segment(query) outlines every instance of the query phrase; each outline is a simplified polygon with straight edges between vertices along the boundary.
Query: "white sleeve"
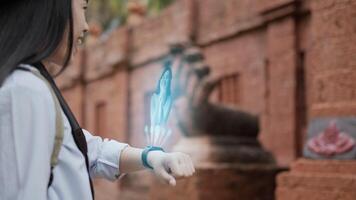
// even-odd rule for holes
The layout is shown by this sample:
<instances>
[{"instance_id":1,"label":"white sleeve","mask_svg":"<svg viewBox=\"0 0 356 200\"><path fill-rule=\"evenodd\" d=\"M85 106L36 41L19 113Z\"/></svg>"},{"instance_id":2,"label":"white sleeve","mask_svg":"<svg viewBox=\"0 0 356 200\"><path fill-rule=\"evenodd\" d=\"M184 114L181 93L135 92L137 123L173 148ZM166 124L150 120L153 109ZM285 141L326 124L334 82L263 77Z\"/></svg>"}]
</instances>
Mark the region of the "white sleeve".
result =
<instances>
[{"instance_id":1,"label":"white sleeve","mask_svg":"<svg viewBox=\"0 0 356 200\"><path fill-rule=\"evenodd\" d=\"M128 144L119 142L114 140L104 139L98 136L94 136L86 130L83 129L86 139L88 146L88 156L89 160L90 172L91 177L95 177L109 179L107 180L113 181L121 178L124 174L120 174L119 163L122 150L128 146Z\"/></svg>"},{"instance_id":2,"label":"white sleeve","mask_svg":"<svg viewBox=\"0 0 356 200\"><path fill-rule=\"evenodd\" d=\"M50 158L54 141L55 116L54 111L54 104L52 98L39 90L31 88L32 86L19 85L13 82L0 88L0 200L19 199L30 199L43 200L47 199L47 189L50 173Z\"/></svg>"}]
</instances>

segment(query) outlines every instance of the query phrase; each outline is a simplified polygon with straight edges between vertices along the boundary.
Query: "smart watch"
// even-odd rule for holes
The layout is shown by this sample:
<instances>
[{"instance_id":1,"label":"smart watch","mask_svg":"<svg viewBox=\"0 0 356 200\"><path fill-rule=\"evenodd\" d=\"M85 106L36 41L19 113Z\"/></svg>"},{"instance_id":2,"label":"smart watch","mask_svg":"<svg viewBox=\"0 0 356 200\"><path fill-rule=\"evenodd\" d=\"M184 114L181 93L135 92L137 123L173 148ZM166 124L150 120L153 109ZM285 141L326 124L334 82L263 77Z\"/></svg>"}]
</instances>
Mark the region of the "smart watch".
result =
<instances>
[{"instance_id":1,"label":"smart watch","mask_svg":"<svg viewBox=\"0 0 356 200\"><path fill-rule=\"evenodd\" d=\"M159 151L166 152L163 149L163 148L155 146L146 146L143 151L141 155L142 162L143 164L146 168L153 169L153 167L149 165L147 160L148 154L151 151Z\"/></svg>"}]
</instances>

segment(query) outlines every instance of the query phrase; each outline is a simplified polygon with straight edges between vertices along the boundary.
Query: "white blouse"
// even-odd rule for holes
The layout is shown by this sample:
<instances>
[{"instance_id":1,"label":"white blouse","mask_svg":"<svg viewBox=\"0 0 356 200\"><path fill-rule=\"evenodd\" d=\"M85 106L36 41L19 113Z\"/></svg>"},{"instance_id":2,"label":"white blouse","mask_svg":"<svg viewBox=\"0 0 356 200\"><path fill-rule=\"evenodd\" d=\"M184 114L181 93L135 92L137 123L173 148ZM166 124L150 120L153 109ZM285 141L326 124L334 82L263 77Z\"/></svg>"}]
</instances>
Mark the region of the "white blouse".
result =
<instances>
[{"instance_id":1,"label":"white blouse","mask_svg":"<svg viewBox=\"0 0 356 200\"><path fill-rule=\"evenodd\" d=\"M68 119L62 111L64 126L64 137L60 152L58 165L54 168L53 172L54 178L51 186L47 188L50 175L50 159L54 144L55 128L55 110L54 103L49 89L43 81L31 73L26 71L16 70L6 79L3 85L0 89L0 199L3 200L74 200L88 200L92 199L84 157L76 145L71 133L71 128ZM100 177L113 181L124 175L119 172L119 160L122 150L129 145L112 140L103 139L97 136L92 136L88 131L84 130L85 135L88 145L88 153L90 169L90 174L91 178ZM22 65L28 68L35 68L28 65Z\"/></svg>"}]
</instances>

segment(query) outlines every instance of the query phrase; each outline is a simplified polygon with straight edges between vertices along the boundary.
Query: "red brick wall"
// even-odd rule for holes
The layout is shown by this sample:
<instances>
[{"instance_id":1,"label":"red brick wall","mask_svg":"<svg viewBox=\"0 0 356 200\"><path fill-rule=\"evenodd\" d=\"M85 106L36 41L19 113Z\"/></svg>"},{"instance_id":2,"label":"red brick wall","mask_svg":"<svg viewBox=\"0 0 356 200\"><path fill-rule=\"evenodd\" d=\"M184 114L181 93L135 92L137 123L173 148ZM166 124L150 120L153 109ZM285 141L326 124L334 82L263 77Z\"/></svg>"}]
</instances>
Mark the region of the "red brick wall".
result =
<instances>
[{"instance_id":1,"label":"red brick wall","mask_svg":"<svg viewBox=\"0 0 356 200\"><path fill-rule=\"evenodd\" d=\"M287 166L300 155L307 122L313 118L323 116L348 116L356 114L355 56L354 57L356 37L356 0L347 1L331 0L305 0L301 1L285 0L262 1L252 0L228 0L224 1L204 0L179 0L158 16L145 19L141 25L133 27L122 27L115 31L106 39L86 48L82 56L75 61L74 67L58 80L70 104L80 120L91 131L95 131L97 125L108 132L99 134L130 142L134 146L145 146L143 130L145 123L145 96L155 88L155 82L160 74L161 58L167 55L169 44L173 42L191 42L201 48L212 71L212 76L223 77L234 74L238 76L238 85L234 91L239 97L238 107L249 112L259 115L261 124L260 140L265 147L273 153L279 164ZM172 117L171 121L175 137L167 144L169 149L180 136ZM105 102L107 106L97 111L97 104ZM96 116L106 116L104 122L96 120Z\"/></svg>"},{"instance_id":2,"label":"red brick wall","mask_svg":"<svg viewBox=\"0 0 356 200\"><path fill-rule=\"evenodd\" d=\"M325 116L347 116L356 114L356 106L355 102L356 98L355 88L355 69L356 59L354 55L356 48L354 44L356 40L356 36L354 32L356 25L355 19L356 15L356 1L335 1L329 0L327 1L314 1L311 5L313 15L310 26L312 39L308 47L307 64L308 82L311 88L308 93L310 108L309 113L310 117Z\"/></svg>"},{"instance_id":3,"label":"red brick wall","mask_svg":"<svg viewBox=\"0 0 356 200\"><path fill-rule=\"evenodd\" d=\"M127 86L127 74L124 72L117 72L115 75L101 79L91 82L87 85L85 99L83 103L85 104L85 128L94 133L103 137L108 138L116 139L120 141L126 141L127 137L127 114L128 110L127 93L128 95ZM100 117L105 119L99 119Z\"/></svg>"},{"instance_id":4,"label":"red brick wall","mask_svg":"<svg viewBox=\"0 0 356 200\"><path fill-rule=\"evenodd\" d=\"M292 18L288 18L272 23L268 27L267 37L268 39L268 48L267 52L268 56L266 73L268 73L268 85L267 83L268 93L267 98L268 103L265 124L266 135L261 135L268 149L271 149L274 154L277 158L280 164L287 165L296 158L296 148L295 144L296 136L296 112L296 90L297 86L296 75L296 58L297 54L296 49L295 20ZM283 142L275 138L283 138Z\"/></svg>"},{"instance_id":5,"label":"red brick wall","mask_svg":"<svg viewBox=\"0 0 356 200\"><path fill-rule=\"evenodd\" d=\"M73 113L78 121L78 123L82 124L84 123L83 108L83 100L84 102L83 93L83 86L78 84L79 85L74 86L74 87L63 90L62 89L62 94L68 103Z\"/></svg>"},{"instance_id":6,"label":"red brick wall","mask_svg":"<svg viewBox=\"0 0 356 200\"><path fill-rule=\"evenodd\" d=\"M179 0L174 5L166 9L160 16L156 17L152 17L145 19L140 26L136 26L132 28L131 43L131 61L132 66L136 66L146 62L154 60L164 55L168 52L169 48L169 44L180 42L188 42L191 36L192 27L191 26L191 13L193 8L190 2L192 0Z\"/></svg>"},{"instance_id":7,"label":"red brick wall","mask_svg":"<svg viewBox=\"0 0 356 200\"><path fill-rule=\"evenodd\" d=\"M354 44L356 40L355 29L356 23L355 21L356 13L355 9L356 1L320 0L309 1L309 6L311 14L304 22L300 23L300 28L305 33L299 32L300 41L300 46L305 54L304 68L305 66L306 83L305 94L307 102L307 118L309 122L312 118L322 117L335 117L354 116L356 113L356 107L355 103L356 98L355 91L356 86L354 81L356 77L355 70ZM355 199L356 195L353 189L355 161L344 161L328 160L320 161L299 159L298 161L293 163L289 172L283 173L278 176L278 187L276 191L276 196L278 200L322 199L327 200L343 199L347 200Z\"/></svg>"},{"instance_id":8,"label":"red brick wall","mask_svg":"<svg viewBox=\"0 0 356 200\"><path fill-rule=\"evenodd\" d=\"M265 57L263 49L265 49L265 38L262 31L255 31L255 32L231 39L230 39L204 47L203 52L206 58L206 62L212 69L212 76L221 77L232 74L239 74L239 91L232 91L239 94L240 98L240 108L256 114L262 114L264 109L264 104L260 102L260 98L264 98L264 89L265 77L264 73Z\"/></svg>"},{"instance_id":9,"label":"red brick wall","mask_svg":"<svg viewBox=\"0 0 356 200\"><path fill-rule=\"evenodd\" d=\"M298 48L300 41L297 34L299 29L293 14L296 10L295 5L287 1L271 1L267 3L257 3L257 1L240 1L234 0L222 1L198 1L185 0L176 2L159 16L145 19L141 25L133 27L123 27L113 32L109 37L86 48L81 60L81 65L77 62L75 71L66 75L68 80L81 80L85 84L83 106L84 126L95 132L95 126L99 126L95 119L95 108L98 103L109 102L106 109L111 110L111 104L115 104L115 112L108 114L107 131L128 131L128 137L134 145L144 145L143 133L145 121L145 112L144 101L146 93L154 90L156 77L160 72L161 60L167 53L170 42L189 42L196 43L201 46L207 62L212 67L212 76L221 77L233 74L239 75L238 91L233 91L239 95L238 108L260 115L261 127L260 139L266 148L272 151L281 165L288 165L297 155L296 151L298 147L295 141L301 131L296 128L298 114L296 110L297 83L296 74ZM124 118L117 123L111 122L116 115ZM281 137L286 141L280 142L274 138ZM78 68L83 75L77 75ZM302 33L306 38L310 35ZM120 114L120 112L128 112L128 114ZM117 68L123 69L119 73ZM69 101L74 105L74 100Z\"/></svg>"}]
</instances>

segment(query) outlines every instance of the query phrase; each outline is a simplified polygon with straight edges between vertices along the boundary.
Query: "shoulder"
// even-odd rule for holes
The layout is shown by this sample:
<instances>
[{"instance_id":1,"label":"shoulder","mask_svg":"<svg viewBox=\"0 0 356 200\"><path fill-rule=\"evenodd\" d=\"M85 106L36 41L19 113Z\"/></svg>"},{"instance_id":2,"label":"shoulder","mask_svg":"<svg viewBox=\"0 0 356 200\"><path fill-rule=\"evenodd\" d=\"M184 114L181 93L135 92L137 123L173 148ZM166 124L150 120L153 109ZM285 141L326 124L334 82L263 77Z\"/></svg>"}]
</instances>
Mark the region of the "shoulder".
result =
<instances>
[{"instance_id":1,"label":"shoulder","mask_svg":"<svg viewBox=\"0 0 356 200\"><path fill-rule=\"evenodd\" d=\"M21 96L21 92L26 91L23 95L27 94L31 94L31 96L38 95L43 97L47 97L50 96L50 91L48 87L45 82L32 73L33 72L22 70L16 70L9 75L0 89L0 93L5 92L15 92L20 93ZM32 66L26 65L27 69L33 68Z\"/></svg>"},{"instance_id":2,"label":"shoulder","mask_svg":"<svg viewBox=\"0 0 356 200\"><path fill-rule=\"evenodd\" d=\"M10 109L9 105L14 105L11 107L20 107L27 106L26 109L36 108L36 110L47 109L45 110L49 111L53 110L54 105L54 101L49 88L44 81L39 78L30 71L16 70L8 76L3 84L0 88L0 105L3 109L8 110Z\"/></svg>"}]
</instances>

